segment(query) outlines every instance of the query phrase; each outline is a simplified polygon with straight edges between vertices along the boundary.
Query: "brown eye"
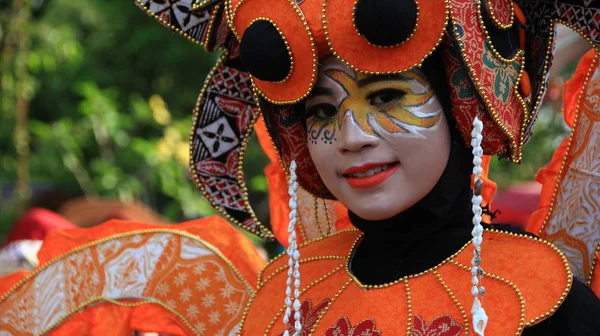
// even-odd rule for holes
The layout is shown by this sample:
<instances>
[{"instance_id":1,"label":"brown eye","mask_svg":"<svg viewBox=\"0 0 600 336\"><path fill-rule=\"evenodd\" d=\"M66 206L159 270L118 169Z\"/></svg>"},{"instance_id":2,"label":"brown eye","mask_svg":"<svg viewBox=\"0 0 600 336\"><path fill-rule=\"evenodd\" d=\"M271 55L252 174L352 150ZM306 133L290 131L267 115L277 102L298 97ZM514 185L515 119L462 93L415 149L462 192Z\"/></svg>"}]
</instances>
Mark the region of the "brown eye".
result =
<instances>
[{"instance_id":1,"label":"brown eye","mask_svg":"<svg viewBox=\"0 0 600 336\"><path fill-rule=\"evenodd\" d=\"M307 113L308 118L314 116L319 119L326 119L336 116L338 111L336 107L330 104L319 104L310 108Z\"/></svg>"},{"instance_id":2,"label":"brown eye","mask_svg":"<svg viewBox=\"0 0 600 336\"><path fill-rule=\"evenodd\" d=\"M384 106L398 102L400 102L405 95L405 93L399 90L391 89L383 89L385 90L380 90L373 93L368 96L369 104L374 107L379 107Z\"/></svg>"}]
</instances>

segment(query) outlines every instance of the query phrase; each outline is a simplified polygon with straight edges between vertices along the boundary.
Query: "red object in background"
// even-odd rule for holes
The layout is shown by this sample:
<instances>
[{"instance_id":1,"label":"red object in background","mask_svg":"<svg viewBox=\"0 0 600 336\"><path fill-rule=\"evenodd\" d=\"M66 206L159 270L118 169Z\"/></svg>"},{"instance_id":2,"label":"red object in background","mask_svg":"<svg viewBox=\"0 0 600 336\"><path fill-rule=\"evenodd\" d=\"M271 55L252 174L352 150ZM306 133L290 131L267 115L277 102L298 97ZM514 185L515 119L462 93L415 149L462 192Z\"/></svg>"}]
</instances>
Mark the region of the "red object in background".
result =
<instances>
[{"instance_id":1,"label":"red object in background","mask_svg":"<svg viewBox=\"0 0 600 336\"><path fill-rule=\"evenodd\" d=\"M526 182L517 184L504 189L495 196L492 201L492 211L499 210L496 220L497 223L510 224L517 226L524 229L532 214L538 209L541 192L541 184L534 182Z\"/></svg>"},{"instance_id":2,"label":"red object in background","mask_svg":"<svg viewBox=\"0 0 600 336\"><path fill-rule=\"evenodd\" d=\"M29 210L17 220L7 238L7 243L20 240L44 240L47 234L54 229L65 229L76 228L77 226L73 224L57 213L43 208L33 208Z\"/></svg>"}]
</instances>

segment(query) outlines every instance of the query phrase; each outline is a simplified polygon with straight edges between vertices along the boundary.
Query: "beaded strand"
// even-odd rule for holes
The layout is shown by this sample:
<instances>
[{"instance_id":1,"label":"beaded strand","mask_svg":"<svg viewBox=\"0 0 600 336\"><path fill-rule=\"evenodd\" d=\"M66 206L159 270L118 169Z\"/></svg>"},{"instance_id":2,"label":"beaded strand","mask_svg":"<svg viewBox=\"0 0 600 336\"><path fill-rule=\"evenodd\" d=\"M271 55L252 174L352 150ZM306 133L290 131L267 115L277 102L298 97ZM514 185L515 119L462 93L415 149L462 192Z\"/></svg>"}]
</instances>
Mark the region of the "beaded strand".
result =
<instances>
[{"instance_id":1,"label":"beaded strand","mask_svg":"<svg viewBox=\"0 0 600 336\"><path fill-rule=\"evenodd\" d=\"M471 311L473 319L473 327L475 332L479 335L483 336L485 328L487 324L488 318L480 302L479 297L484 297L485 289L480 283L484 273L481 267L481 248L483 228L481 224L482 218L482 210L481 206L482 200L481 192L483 187L483 181L481 177L483 170L481 166L482 162L483 150L481 146L483 138L482 134L483 128L483 124L479 118L475 117L471 134L472 137L471 142L473 157L473 161L474 189L472 199L473 220L472 241L474 246L471 272L472 276L472 286L471 293L474 298L474 302Z\"/></svg>"},{"instance_id":2,"label":"beaded strand","mask_svg":"<svg viewBox=\"0 0 600 336\"><path fill-rule=\"evenodd\" d=\"M298 336L302 330L300 307L301 305L299 300L300 292L300 281L299 262L300 254L298 250L295 227L297 220L297 191L299 187L297 180L296 170L297 166L296 162L292 161L289 168L290 173L288 193L290 197L289 204L290 209L288 231L289 233L287 253L288 257L288 272L285 303L286 309L283 321L285 325L289 325L292 305L294 309L294 317L295 321L294 326L295 331L293 336ZM286 329L283 336L290 336L290 332ZM293 305L292 302L292 287L294 296ZM293 276L294 281L291 280Z\"/></svg>"}]
</instances>

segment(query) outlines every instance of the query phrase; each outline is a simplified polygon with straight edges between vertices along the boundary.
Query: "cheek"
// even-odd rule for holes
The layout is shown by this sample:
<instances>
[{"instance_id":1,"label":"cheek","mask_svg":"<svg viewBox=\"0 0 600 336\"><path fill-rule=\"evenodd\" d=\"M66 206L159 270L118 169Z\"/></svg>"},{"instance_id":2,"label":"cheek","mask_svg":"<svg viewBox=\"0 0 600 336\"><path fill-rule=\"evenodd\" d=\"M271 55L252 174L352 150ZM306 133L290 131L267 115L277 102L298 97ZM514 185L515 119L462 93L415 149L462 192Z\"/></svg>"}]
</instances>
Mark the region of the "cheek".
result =
<instances>
[{"instance_id":1,"label":"cheek","mask_svg":"<svg viewBox=\"0 0 600 336\"><path fill-rule=\"evenodd\" d=\"M327 184L327 180L329 180L335 173L331 164L330 165L331 159L336 152L334 144L335 140L330 141L332 142L321 140L312 140L312 137L309 133L308 146L309 151L312 160L319 174L325 183Z\"/></svg>"}]
</instances>

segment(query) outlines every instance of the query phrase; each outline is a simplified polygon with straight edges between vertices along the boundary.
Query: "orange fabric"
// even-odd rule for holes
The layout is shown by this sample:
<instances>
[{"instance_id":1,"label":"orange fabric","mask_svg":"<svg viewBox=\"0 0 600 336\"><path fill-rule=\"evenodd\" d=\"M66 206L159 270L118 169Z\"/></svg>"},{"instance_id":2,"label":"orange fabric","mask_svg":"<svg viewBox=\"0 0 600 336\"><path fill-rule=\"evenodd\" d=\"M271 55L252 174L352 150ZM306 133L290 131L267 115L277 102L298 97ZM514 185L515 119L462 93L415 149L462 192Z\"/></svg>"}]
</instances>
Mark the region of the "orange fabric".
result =
<instances>
[{"instance_id":1,"label":"orange fabric","mask_svg":"<svg viewBox=\"0 0 600 336\"><path fill-rule=\"evenodd\" d=\"M234 26L238 36L242 37L245 31L256 18L266 18L274 23L287 42L292 58L292 70L288 78L282 82L274 82L262 81L252 76L253 82L262 95L278 103L283 103L300 99L312 89L316 76L317 55L311 35L307 28L305 19L298 14L293 4L288 1L259 0L247 1L240 0L231 4Z\"/></svg>"},{"instance_id":2,"label":"orange fabric","mask_svg":"<svg viewBox=\"0 0 600 336\"><path fill-rule=\"evenodd\" d=\"M48 334L53 336L64 335L100 335L123 336L131 336L134 331L149 332L155 332L159 330L164 334L175 336L186 336L194 333L194 331L180 324L177 317L161 306L154 304L144 304L133 308L125 307L109 303L102 303L97 305L89 306L69 318Z\"/></svg>"},{"instance_id":3,"label":"orange fabric","mask_svg":"<svg viewBox=\"0 0 600 336\"><path fill-rule=\"evenodd\" d=\"M9 321L0 321L0 330L22 335L38 334L47 329L58 327L60 317L70 317L53 334L107 335L106 328L110 328L110 334L130 334L131 330L154 331L177 335L188 335L191 328L194 333L214 334L223 330L233 330L241 317L245 306L255 286L258 272L265 264L252 243L218 215L177 225L155 225L114 220L90 229L55 230L49 234L38 255L40 265L31 272L19 272L0 279L0 309ZM157 304L146 304L133 308L123 307L105 301L109 299L128 304L133 300L153 300Z\"/></svg>"},{"instance_id":4,"label":"orange fabric","mask_svg":"<svg viewBox=\"0 0 600 336\"><path fill-rule=\"evenodd\" d=\"M423 323L433 323L442 319L449 323L447 327L466 332L466 325L470 323L470 310L473 300L470 291L470 262L473 255L473 246L469 244L453 258L418 276L393 284L366 290L348 273L347 266L354 245L362 234L355 230L341 232L329 237L300 247L302 280L300 300L304 305L308 300L313 310L306 309L301 312L305 321L308 314L316 315L315 309L322 301L330 304L320 311L322 318L311 325L303 325L303 331L313 329L315 335L324 335L333 326L342 323L341 319L346 318L353 327L369 320L382 335L394 335L411 327L414 335L421 328ZM564 294L570 289L571 275L565 257L550 245L540 240L493 231L485 231L482 248L485 255L481 264L486 273L482 283L486 289L483 305L490 320L486 332L492 335L518 335L523 326L530 326L551 315L562 302ZM243 335L279 335L285 328L282 321L285 281L287 277L287 258L283 256L270 263L261 274L261 281L242 327ZM409 305L413 320L407 320Z\"/></svg>"},{"instance_id":5,"label":"orange fabric","mask_svg":"<svg viewBox=\"0 0 600 336\"><path fill-rule=\"evenodd\" d=\"M591 278L590 286L591 288L600 299L600 266L598 265L600 262L600 249L598 249L596 253L596 258L595 256L596 263L593 274Z\"/></svg>"},{"instance_id":6,"label":"orange fabric","mask_svg":"<svg viewBox=\"0 0 600 336\"><path fill-rule=\"evenodd\" d=\"M527 225L528 230L553 243L567 255L575 276L591 284L597 274L592 268L597 257L598 241L600 229L594 213L595 205L590 205L598 198L595 189L588 187L597 183L600 152L597 145L600 128L600 115L597 110L597 101L600 94L600 70L598 66L598 57L593 49L584 56L571 80L566 83L564 91L564 117L567 124L574 130L558 147L550 163L545 167L539 170L536 179L543 186L538 209L532 216Z\"/></svg>"},{"instance_id":7,"label":"orange fabric","mask_svg":"<svg viewBox=\"0 0 600 336\"><path fill-rule=\"evenodd\" d=\"M331 47L340 58L350 63L360 71L371 72L401 72L420 64L427 55L434 50L441 39L442 34L446 26L447 13L446 2L442 0L433 0L419 1L418 25L412 36L402 44L389 48L384 48L371 45L365 38L359 35L353 23L353 16L356 0L327 0L325 7L325 13L326 29Z\"/></svg>"}]
</instances>

